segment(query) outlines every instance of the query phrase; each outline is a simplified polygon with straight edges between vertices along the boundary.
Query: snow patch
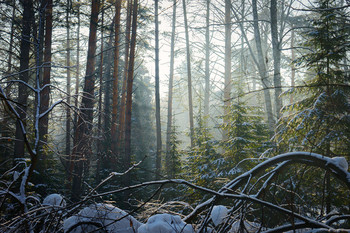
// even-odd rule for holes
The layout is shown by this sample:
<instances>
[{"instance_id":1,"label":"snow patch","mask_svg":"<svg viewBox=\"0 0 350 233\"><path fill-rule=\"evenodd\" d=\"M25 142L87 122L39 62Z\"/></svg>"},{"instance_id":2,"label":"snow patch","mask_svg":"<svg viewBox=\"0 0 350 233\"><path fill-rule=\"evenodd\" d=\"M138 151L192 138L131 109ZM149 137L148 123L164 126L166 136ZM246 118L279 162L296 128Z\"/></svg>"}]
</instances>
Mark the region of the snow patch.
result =
<instances>
[{"instance_id":1,"label":"snow patch","mask_svg":"<svg viewBox=\"0 0 350 233\"><path fill-rule=\"evenodd\" d=\"M101 228L107 232L122 233L132 233L137 232L137 230L142 224L133 217L129 215L126 212L112 205L108 204L98 203L100 204L94 204L87 207L82 210L76 215L64 220L63 228L65 233L73 227L75 228L70 231L72 233L82 233L94 231ZM125 218L118 220L123 217ZM126 218L124 216L128 215ZM73 226L77 225L76 227Z\"/></svg>"},{"instance_id":2,"label":"snow patch","mask_svg":"<svg viewBox=\"0 0 350 233\"><path fill-rule=\"evenodd\" d=\"M226 218L228 213L228 210L225 206L221 205L217 205L215 206L214 206L211 212L211 218L215 226L216 226L222 223L225 218Z\"/></svg>"},{"instance_id":3,"label":"snow patch","mask_svg":"<svg viewBox=\"0 0 350 233\"><path fill-rule=\"evenodd\" d=\"M66 203L63 197L59 194L51 194L46 197L45 198L43 201L43 205L57 207L65 207L66 205Z\"/></svg>"},{"instance_id":4,"label":"snow patch","mask_svg":"<svg viewBox=\"0 0 350 233\"><path fill-rule=\"evenodd\" d=\"M333 157L332 159L333 163L334 163L338 166L345 170L346 172L348 169L348 164L347 160L343 157Z\"/></svg>"},{"instance_id":5,"label":"snow patch","mask_svg":"<svg viewBox=\"0 0 350 233\"><path fill-rule=\"evenodd\" d=\"M156 214L148 219L147 223L143 225L138 229L138 233L190 233L194 233L194 231L191 225L187 224L181 220L180 216L176 215L166 214Z\"/></svg>"}]
</instances>

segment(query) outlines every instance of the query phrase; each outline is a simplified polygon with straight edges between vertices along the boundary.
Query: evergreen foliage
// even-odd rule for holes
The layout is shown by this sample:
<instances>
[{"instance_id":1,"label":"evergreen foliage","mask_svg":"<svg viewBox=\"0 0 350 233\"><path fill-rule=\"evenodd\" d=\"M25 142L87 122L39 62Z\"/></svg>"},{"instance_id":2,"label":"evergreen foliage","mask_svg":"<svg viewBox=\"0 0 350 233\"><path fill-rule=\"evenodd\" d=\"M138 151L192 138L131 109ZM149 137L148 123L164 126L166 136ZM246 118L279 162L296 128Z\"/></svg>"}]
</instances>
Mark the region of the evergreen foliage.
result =
<instances>
[{"instance_id":1,"label":"evergreen foliage","mask_svg":"<svg viewBox=\"0 0 350 233\"><path fill-rule=\"evenodd\" d=\"M296 62L310 73L304 82L306 87L294 90L298 95L304 97L292 104L284 107L284 115L277 130L276 138L279 144L279 149L283 151L305 150L324 154L330 156L349 156L349 134L350 120L349 116L350 112L349 98L350 90L348 86L349 78L345 75L342 63L346 57L346 52L348 48L349 33L346 26L343 21L343 13L341 9L337 9L337 2L332 0L319 0L311 17L311 29L306 32L308 40L305 44L310 50L310 52L300 57Z\"/></svg>"},{"instance_id":2,"label":"evergreen foliage","mask_svg":"<svg viewBox=\"0 0 350 233\"><path fill-rule=\"evenodd\" d=\"M248 106L245 102L239 99L236 103L233 103L229 108L228 115L224 116L227 123L222 125L221 128L227 131L227 140L222 141L221 145L224 151L223 156L223 168L219 174L221 177L229 177L236 176L236 174L249 170L256 163L255 159L258 159L261 155L264 152L271 146L268 141L269 137L269 133L267 125L263 123L261 111L255 107Z\"/></svg>"},{"instance_id":3,"label":"evergreen foliage","mask_svg":"<svg viewBox=\"0 0 350 233\"><path fill-rule=\"evenodd\" d=\"M167 169L168 172L169 170L168 178L177 178L181 175L182 171L181 155L181 151L179 147L180 142L181 142L178 138L178 134L176 124L175 126L175 121L173 121L173 124L170 137L170 149L169 153L170 161L164 161L164 165L163 167Z\"/></svg>"},{"instance_id":4,"label":"evergreen foliage","mask_svg":"<svg viewBox=\"0 0 350 233\"><path fill-rule=\"evenodd\" d=\"M217 141L213 137L210 131L206 126L207 124L205 123L206 119L199 115L197 118L198 125L194 128L193 132L194 146L188 153L188 157L186 159L185 165L183 169L184 173L184 178L192 182L197 185L213 188L217 188L221 186L220 181L218 178L218 174L220 171L221 160L220 155L217 151ZM191 195L190 200L193 201L197 201L201 198L205 198L206 196L203 197L201 193L189 191Z\"/></svg>"}]
</instances>

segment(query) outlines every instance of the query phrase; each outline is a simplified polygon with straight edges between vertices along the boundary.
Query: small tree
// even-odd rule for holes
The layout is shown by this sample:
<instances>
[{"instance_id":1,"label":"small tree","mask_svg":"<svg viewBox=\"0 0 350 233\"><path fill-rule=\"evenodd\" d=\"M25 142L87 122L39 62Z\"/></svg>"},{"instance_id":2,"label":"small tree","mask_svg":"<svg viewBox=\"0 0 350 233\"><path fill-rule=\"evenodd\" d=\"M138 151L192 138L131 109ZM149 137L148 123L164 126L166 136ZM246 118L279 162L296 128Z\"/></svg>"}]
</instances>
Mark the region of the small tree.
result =
<instances>
[{"instance_id":1,"label":"small tree","mask_svg":"<svg viewBox=\"0 0 350 233\"><path fill-rule=\"evenodd\" d=\"M227 123L222 125L221 128L227 131L227 139L222 141L221 145L225 152L223 155L224 158L223 169L220 175L223 176L231 176L241 172L249 170L256 162L252 159L257 158L270 146L268 142L269 134L269 130L267 125L263 123L261 111L254 111L255 107L247 106L246 103L238 99L238 101L230 106L228 110L229 114L224 116Z\"/></svg>"},{"instance_id":2,"label":"small tree","mask_svg":"<svg viewBox=\"0 0 350 233\"><path fill-rule=\"evenodd\" d=\"M187 166L183 167L185 179L189 180L197 185L213 188L221 186L218 182L217 177L222 160L216 150L217 148L217 144L209 130L206 126L206 119L203 119L200 115L197 118L198 125L194 128L193 132L194 146L192 147L186 162ZM202 197L199 193L195 193L193 197L197 200Z\"/></svg>"},{"instance_id":3,"label":"small tree","mask_svg":"<svg viewBox=\"0 0 350 233\"><path fill-rule=\"evenodd\" d=\"M173 123L172 129L170 133L169 150L169 160L165 160L165 167L167 170L167 174L169 178L176 178L182 173L181 154L179 146L180 142L178 138L178 134L176 130L175 122L173 122L174 124Z\"/></svg>"}]
</instances>

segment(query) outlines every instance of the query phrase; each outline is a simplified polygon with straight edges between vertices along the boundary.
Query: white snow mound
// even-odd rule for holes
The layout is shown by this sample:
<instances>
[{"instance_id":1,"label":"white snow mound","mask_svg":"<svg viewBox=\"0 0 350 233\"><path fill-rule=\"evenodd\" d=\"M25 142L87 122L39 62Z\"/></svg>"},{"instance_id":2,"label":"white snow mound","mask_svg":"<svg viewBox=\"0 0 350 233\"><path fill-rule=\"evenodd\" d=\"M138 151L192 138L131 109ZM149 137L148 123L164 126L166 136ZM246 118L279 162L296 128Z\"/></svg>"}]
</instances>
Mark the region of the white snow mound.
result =
<instances>
[{"instance_id":1,"label":"white snow mound","mask_svg":"<svg viewBox=\"0 0 350 233\"><path fill-rule=\"evenodd\" d=\"M148 219L147 223L143 225L138 229L138 233L190 233L194 233L194 231L191 225L187 224L181 220L180 216L176 215L166 214L157 214L153 216L152 216Z\"/></svg>"},{"instance_id":2,"label":"white snow mound","mask_svg":"<svg viewBox=\"0 0 350 233\"><path fill-rule=\"evenodd\" d=\"M66 205L66 203L63 197L59 194L51 194L46 197L45 198L43 201L43 205L47 206L60 207L65 207Z\"/></svg>"},{"instance_id":3,"label":"white snow mound","mask_svg":"<svg viewBox=\"0 0 350 233\"><path fill-rule=\"evenodd\" d=\"M76 215L69 218L65 220L63 226L64 232L70 231L72 233L82 233L94 231L101 228L101 230L106 232L121 233L132 233L137 232L137 230L142 224L130 215L118 221L117 220L128 214L126 212L112 205L108 204L98 203L100 204L93 204L88 207L86 207L82 210ZM74 229L70 229L76 225L77 225Z\"/></svg>"},{"instance_id":4,"label":"white snow mound","mask_svg":"<svg viewBox=\"0 0 350 233\"><path fill-rule=\"evenodd\" d=\"M347 158L341 157L333 157L332 159L334 163L335 163L340 167L347 171L348 169L348 163L346 159Z\"/></svg>"},{"instance_id":5,"label":"white snow mound","mask_svg":"<svg viewBox=\"0 0 350 233\"><path fill-rule=\"evenodd\" d=\"M215 226L216 226L222 223L225 218L226 218L228 213L228 210L225 206L221 205L217 205L215 206L214 206L211 212L211 218Z\"/></svg>"}]
</instances>

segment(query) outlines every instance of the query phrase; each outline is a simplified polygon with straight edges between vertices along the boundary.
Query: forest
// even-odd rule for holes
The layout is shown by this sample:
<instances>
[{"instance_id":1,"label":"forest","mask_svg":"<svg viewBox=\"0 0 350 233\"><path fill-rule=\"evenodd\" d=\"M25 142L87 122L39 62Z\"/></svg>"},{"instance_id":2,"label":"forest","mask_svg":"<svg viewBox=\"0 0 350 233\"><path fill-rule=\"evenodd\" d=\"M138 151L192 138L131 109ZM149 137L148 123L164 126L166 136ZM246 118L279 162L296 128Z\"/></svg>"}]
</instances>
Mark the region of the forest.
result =
<instances>
[{"instance_id":1,"label":"forest","mask_svg":"<svg viewBox=\"0 0 350 233\"><path fill-rule=\"evenodd\" d=\"M350 1L346 0L43 0L0 0L0 232L63 232L67 233L100 232L145 233L242 232L350 232L350 174L347 169L350 158L350 24Z\"/></svg>"}]
</instances>

